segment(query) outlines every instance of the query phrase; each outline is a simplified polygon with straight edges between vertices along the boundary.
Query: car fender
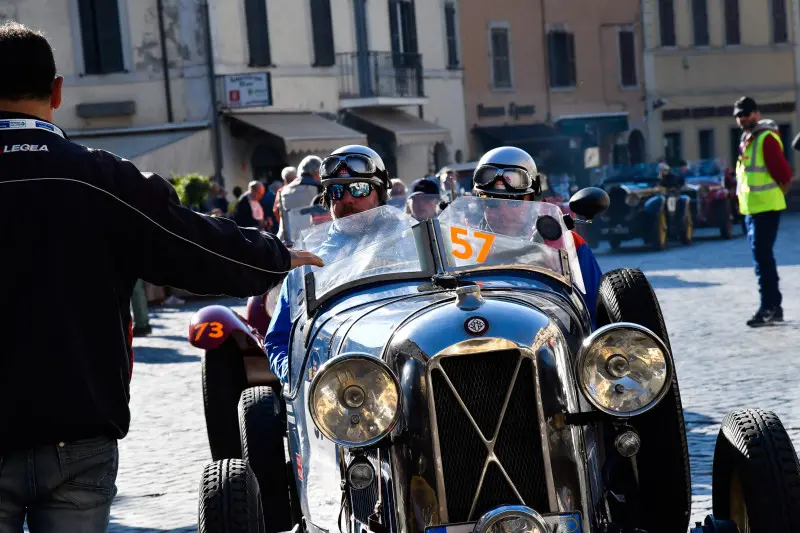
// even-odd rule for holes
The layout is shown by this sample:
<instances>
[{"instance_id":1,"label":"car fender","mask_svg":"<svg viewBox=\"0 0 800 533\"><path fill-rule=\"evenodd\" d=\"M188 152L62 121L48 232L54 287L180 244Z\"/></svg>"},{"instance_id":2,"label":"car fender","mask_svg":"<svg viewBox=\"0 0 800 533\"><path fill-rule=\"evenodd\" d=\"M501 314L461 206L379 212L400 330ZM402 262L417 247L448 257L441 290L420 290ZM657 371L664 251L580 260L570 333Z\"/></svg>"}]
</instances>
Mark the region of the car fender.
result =
<instances>
[{"instance_id":1,"label":"car fender","mask_svg":"<svg viewBox=\"0 0 800 533\"><path fill-rule=\"evenodd\" d=\"M646 200L643 207L643 211L648 214L653 216L657 216L662 210L665 203L665 196L658 194L660 195L655 195Z\"/></svg>"},{"instance_id":2,"label":"car fender","mask_svg":"<svg viewBox=\"0 0 800 533\"><path fill-rule=\"evenodd\" d=\"M264 350L261 336L237 313L229 308L221 305L212 305L200 309L192 318L189 325L188 340L193 346L205 350L213 350L223 344L228 338L233 337L244 352L250 349Z\"/></svg>"}]
</instances>

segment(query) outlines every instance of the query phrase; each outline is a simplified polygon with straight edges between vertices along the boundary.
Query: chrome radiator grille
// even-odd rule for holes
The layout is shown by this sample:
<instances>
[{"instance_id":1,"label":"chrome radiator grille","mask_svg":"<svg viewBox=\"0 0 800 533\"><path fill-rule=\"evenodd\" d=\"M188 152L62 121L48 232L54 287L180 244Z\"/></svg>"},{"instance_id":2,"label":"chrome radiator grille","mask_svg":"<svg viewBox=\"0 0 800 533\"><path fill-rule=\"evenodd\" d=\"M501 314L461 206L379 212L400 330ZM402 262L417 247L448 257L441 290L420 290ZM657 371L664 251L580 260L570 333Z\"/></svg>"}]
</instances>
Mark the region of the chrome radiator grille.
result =
<instances>
[{"instance_id":1,"label":"chrome radiator grille","mask_svg":"<svg viewBox=\"0 0 800 533\"><path fill-rule=\"evenodd\" d=\"M431 374L434 409L441 461L449 522L455 523L474 520L487 511L502 504L524 504L539 510L549 509L535 391L533 362L515 350L502 351L440 358L433 363ZM497 461L489 459L492 449Z\"/></svg>"}]
</instances>

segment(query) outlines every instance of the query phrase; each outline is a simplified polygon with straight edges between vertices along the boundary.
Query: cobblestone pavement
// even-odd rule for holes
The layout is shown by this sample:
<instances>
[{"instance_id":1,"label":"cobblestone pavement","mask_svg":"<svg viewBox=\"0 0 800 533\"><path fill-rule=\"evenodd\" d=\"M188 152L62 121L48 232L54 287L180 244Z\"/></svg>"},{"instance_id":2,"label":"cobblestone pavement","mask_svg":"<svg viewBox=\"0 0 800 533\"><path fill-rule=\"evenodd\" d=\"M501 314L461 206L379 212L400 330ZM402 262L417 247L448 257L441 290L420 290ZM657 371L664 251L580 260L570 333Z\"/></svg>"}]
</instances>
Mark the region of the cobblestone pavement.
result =
<instances>
[{"instance_id":1,"label":"cobblestone pavement","mask_svg":"<svg viewBox=\"0 0 800 533\"><path fill-rule=\"evenodd\" d=\"M642 268L656 289L666 320L676 358L686 416L692 465L694 498L693 519L701 520L710 509L712 455L719 424L726 411L756 406L776 411L791 434L796 447L800 450L800 366L795 362L800 353L800 301L793 298L800 293L800 243L794 236L800 233L800 217L785 217L776 247L787 323L779 327L751 330L743 324L757 307L757 289L746 242L739 234L731 241L719 241L710 232L687 248L676 244L665 252L650 252L630 243L614 254L602 248L596 252L603 271L625 266ZM195 310L208 304L209 300L191 303L177 309L157 308L152 310L153 336L137 340L131 404L133 420L129 436L120 443L121 463L118 481L119 491L113 506L110 531L117 533L138 533L162 531L196 531L197 488L203 464L210 459L204 426L200 378L200 352L185 342L189 319ZM242 300L222 300L225 305L244 306Z\"/></svg>"}]
</instances>

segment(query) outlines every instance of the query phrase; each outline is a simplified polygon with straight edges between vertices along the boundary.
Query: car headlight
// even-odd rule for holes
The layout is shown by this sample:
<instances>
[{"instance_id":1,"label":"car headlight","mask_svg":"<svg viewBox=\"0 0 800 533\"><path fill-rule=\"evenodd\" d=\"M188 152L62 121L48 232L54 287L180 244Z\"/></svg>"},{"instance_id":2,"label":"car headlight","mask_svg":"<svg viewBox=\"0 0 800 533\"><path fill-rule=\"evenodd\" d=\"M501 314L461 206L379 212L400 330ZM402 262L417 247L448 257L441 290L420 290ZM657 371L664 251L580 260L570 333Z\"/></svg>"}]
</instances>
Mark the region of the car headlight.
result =
<instances>
[{"instance_id":1,"label":"car headlight","mask_svg":"<svg viewBox=\"0 0 800 533\"><path fill-rule=\"evenodd\" d=\"M640 199L637 195L629 193L626 197L625 201L626 205L630 206L631 207L636 207L639 203Z\"/></svg>"},{"instance_id":2,"label":"car headlight","mask_svg":"<svg viewBox=\"0 0 800 533\"><path fill-rule=\"evenodd\" d=\"M673 362L669 351L659 337L646 328L633 323L616 323L598 329L584 341L577 362L577 372L580 388L588 400L598 409L611 415L630 416L641 414L655 407L668 391L672 382Z\"/></svg>"},{"instance_id":3,"label":"car headlight","mask_svg":"<svg viewBox=\"0 0 800 533\"><path fill-rule=\"evenodd\" d=\"M550 533L551 529L541 515L529 507L518 505L507 505L491 510L485 514L479 519L474 528L473 533Z\"/></svg>"},{"instance_id":4,"label":"car headlight","mask_svg":"<svg viewBox=\"0 0 800 533\"><path fill-rule=\"evenodd\" d=\"M397 378L383 361L363 354L343 354L323 364L313 379L309 391L309 409L314 424L324 436L340 445L350 447L367 446L376 442L389 433L396 424L400 411L400 387Z\"/></svg>"}]
</instances>

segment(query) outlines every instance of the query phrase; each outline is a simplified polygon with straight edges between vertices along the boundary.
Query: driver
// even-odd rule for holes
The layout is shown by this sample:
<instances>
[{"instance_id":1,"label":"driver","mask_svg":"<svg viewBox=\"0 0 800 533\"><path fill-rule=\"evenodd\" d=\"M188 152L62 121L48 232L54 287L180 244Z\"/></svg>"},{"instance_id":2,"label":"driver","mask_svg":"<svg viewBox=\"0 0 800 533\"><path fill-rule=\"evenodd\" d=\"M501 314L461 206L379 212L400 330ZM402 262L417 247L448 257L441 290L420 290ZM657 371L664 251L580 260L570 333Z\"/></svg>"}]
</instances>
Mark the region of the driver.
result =
<instances>
[{"instance_id":1,"label":"driver","mask_svg":"<svg viewBox=\"0 0 800 533\"><path fill-rule=\"evenodd\" d=\"M322 205L328 209L334 221L379 207L386 204L391 184L383 161L375 151L367 147L359 145L349 145L336 150L323 160L320 169L322 191ZM280 292L279 301L265 337L265 347L272 371L283 382L288 381L288 359L290 331L292 326L290 317L291 313L287 290L287 283L285 279ZM329 234L328 239L317 252L320 257L327 257L329 262L346 253L346 237L342 232Z\"/></svg>"},{"instance_id":2,"label":"driver","mask_svg":"<svg viewBox=\"0 0 800 533\"><path fill-rule=\"evenodd\" d=\"M541 185L537 167L532 157L525 151L515 147L505 146L490 150L480 159L473 175L473 192L477 197L513 200L533 201L541 192ZM572 231L586 293L584 298L592 320L592 328L596 327L596 300L602 272L589 246L577 232ZM520 206L512 202L498 202L497 206L487 207L485 214L485 222L491 232L491 227L502 228L510 234L516 234L523 231L524 218L520 213Z\"/></svg>"}]
</instances>

